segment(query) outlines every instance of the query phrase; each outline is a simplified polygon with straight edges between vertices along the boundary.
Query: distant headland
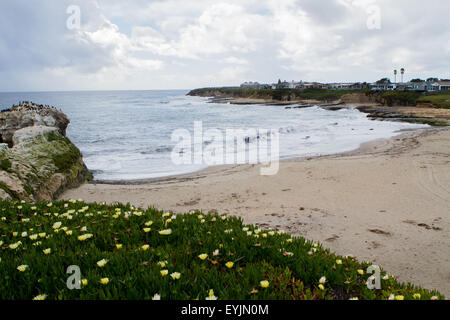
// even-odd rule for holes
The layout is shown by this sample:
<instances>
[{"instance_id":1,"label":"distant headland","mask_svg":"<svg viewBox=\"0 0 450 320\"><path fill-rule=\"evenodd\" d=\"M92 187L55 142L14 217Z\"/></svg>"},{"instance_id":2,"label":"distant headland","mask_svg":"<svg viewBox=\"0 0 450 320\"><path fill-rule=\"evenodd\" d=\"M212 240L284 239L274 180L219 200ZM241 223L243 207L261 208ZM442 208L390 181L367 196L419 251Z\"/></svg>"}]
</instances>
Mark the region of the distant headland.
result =
<instances>
[{"instance_id":1,"label":"distant headland","mask_svg":"<svg viewBox=\"0 0 450 320\"><path fill-rule=\"evenodd\" d=\"M189 96L209 97L211 103L224 103L244 105L261 104L286 106L286 108L308 107L315 105L333 110L337 110L350 106L356 106L360 111L368 113L372 119L387 119L428 124L436 126L450 126L450 80L431 78L426 80L416 79L403 83L393 83L386 77L374 83L341 83L295 82L279 81L273 84L261 84L257 82L245 82L239 86L233 87L216 87L196 89L189 92Z\"/></svg>"}]
</instances>

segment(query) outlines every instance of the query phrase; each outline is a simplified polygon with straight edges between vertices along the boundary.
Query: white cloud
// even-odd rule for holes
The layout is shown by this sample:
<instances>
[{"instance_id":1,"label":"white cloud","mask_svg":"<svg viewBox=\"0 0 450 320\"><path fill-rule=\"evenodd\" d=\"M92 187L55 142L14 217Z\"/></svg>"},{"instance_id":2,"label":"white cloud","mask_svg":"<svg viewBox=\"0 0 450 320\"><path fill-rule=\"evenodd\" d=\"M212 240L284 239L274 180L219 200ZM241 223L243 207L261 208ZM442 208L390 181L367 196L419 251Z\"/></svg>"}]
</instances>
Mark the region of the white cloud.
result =
<instances>
[{"instance_id":1,"label":"white cloud","mask_svg":"<svg viewBox=\"0 0 450 320\"><path fill-rule=\"evenodd\" d=\"M223 60L224 63L238 65L247 65L249 63L248 60L242 58L238 58L233 56L229 57L228 57Z\"/></svg>"},{"instance_id":2,"label":"white cloud","mask_svg":"<svg viewBox=\"0 0 450 320\"><path fill-rule=\"evenodd\" d=\"M17 0L0 2L0 90L139 89L185 88L214 85L236 85L247 80L271 82L279 78L330 81L373 81L390 74L394 68L406 67L409 77L440 76L449 79L450 61L448 18L441 13L450 11L450 1L429 0L426 4L418 0L288 0L199 0L187 2L183 0L160 0L156 1L134 0L127 1L115 0L41 0L38 6L26 0ZM82 18L82 29L74 32L65 28L66 7L74 3L81 6ZM368 30L366 21L368 17L367 7L379 5L382 21L381 30ZM48 77L45 83L39 80L44 76ZM18 20L27 22L17 25Z\"/></svg>"}]
</instances>

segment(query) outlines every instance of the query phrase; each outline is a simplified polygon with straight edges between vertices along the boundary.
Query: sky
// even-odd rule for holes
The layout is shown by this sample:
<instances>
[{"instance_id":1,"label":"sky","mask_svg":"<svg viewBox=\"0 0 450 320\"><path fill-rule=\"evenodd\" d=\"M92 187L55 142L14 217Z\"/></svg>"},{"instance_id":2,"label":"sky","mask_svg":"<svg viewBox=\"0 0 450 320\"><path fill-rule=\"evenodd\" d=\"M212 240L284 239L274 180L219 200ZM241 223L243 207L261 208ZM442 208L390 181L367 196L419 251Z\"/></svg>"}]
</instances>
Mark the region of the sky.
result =
<instances>
[{"instance_id":1,"label":"sky","mask_svg":"<svg viewBox=\"0 0 450 320\"><path fill-rule=\"evenodd\" d=\"M351 82L363 81L372 82L388 76L394 81L393 69L406 68L405 79L434 77L450 78L450 0L191 0L67 0L1 0L0 5L0 92L23 91L190 89L201 87L240 85L243 81L257 81L261 83L272 83L280 79L290 81Z\"/></svg>"}]
</instances>

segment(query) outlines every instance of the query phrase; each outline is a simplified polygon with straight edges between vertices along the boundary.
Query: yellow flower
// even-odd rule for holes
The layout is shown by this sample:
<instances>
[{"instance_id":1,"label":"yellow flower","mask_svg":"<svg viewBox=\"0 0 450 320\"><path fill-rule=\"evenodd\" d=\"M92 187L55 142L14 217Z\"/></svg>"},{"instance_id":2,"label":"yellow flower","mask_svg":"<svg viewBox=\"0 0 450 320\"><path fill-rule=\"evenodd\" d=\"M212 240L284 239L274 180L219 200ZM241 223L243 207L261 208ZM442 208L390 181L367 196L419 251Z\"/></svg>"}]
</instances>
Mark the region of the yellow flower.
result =
<instances>
[{"instance_id":1,"label":"yellow flower","mask_svg":"<svg viewBox=\"0 0 450 320\"><path fill-rule=\"evenodd\" d=\"M173 280L177 280L180 279L181 275L179 272L175 272L170 275Z\"/></svg>"},{"instance_id":2,"label":"yellow flower","mask_svg":"<svg viewBox=\"0 0 450 320\"><path fill-rule=\"evenodd\" d=\"M18 248L22 243L19 241L17 243L11 244L10 243L9 248L13 250Z\"/></svg>"},{"instance_id":3,"label":"yellow flower","mask_svg":"<svg viewBox=\"0 0 450 320\"><path fill-rule=\"evenodd\" d=\"M265 280L264 280L260 282L260 286L263 288L268 288L269 286L269 281Z\"/></svg>"},{"instance_id":4,"label":"yellow flower","mask_svg":"<svg viewBox=\"0 0 450 320\"><path fill-rule=\"evenodd\" d=\"M151 228L145 228L142 230L146 233L149 233L151 230Z\"/></svg>"},{"instance_id":5,"label":"yellow flower","mask_svg":"<svg viewBox=\"0 0 450 320\"><path fill-rule=\"evenodd\" d=\"M294 241L290 238L286 240L287 243L291 243Z\"/></svg>"},{"instance_id":6,"label":"yellow flower","mask_svg":"<svg viewBox=\"0 0 450 320\"><path fill-rule=\"evenodd\" d=\"M49 255L51 253L51 249L49 248L44 250L43 249L43 253L46 255Z\"/></svg>"},{"instance_id":7,"label":"yellow flower","mask_svg":"<svg viewBox=\"0 0 450 320\"><path fill-rule=\"evenodd\" d=\"M122 249L123 245L121 244L116 244L116 248L119 250Z\"/></svg>"},{"instance_id":8,"label":"yellow flower","mask_svg":"<svg viewBox=\"0 0 450 320\"><path fill-rule=\"evenodd\" d=\"M168 274L168 270L161 270L160 272L163 277L167 276Z\"/></svg>"},{"instance_id":9,"label":"yellow flower","mask_svg":"<svg viewBox=\"0 0 450 320\"><path fill-rule=\"evenodd\" d=\"M338 265L342 265L342 260L336 260L336 264Z\"/></svg>"},{"instance_id":10,"label":"yellow flower","mask_svg":"<svg viewBox=\"0 0 450 320\"><path fill-rule=\"evenodd\" d=\"M101 284L106 285L109 283L109 279L107 278L102 278L100 281Z\"/></svg>"},{"instance_id":11,"label":"yellow flower","mask_svg":"<svg viewBox=\"0 0 450 320\"><path fill-rule=\"evenodd\" d=\"M85 235L78 236L78 240L81 241L85 241L90 238L94 236L91 234L83 234Z\"/></svg>"},{"instance_id":12,"label":"yellow flower","mask_svg":"<svg viewBox=\"0 0 450 320\"><path fill-rule=\"evenodd\" d=\"M319 284L319 286L318 286L320 290L325 290L325 288L323 284Z\"/></svg>"},{"instance_id":13,"label":"yellow flower","mask_svg":"<svg viewBox=\"0 0 450 320\"><path fill-rule=\"evenodd\" d=\"M18 232L14 232L12 233L13 237L17 237L18 236Z\"/></svg>"},{"instance_id":14,"label":"yellow flower","mask_svg":"<svg viewBox=\"0 0 450 320\"><path fill-rule=\"evenodd\" d=\"M46 233L39 233L39 237L41 238L45 238L46 237Z\"/></svg>"},{"instance_id":15,"label":"yellow flower","mask_svg":"<svg viewBox=\"0 0 450 320\"><path fill-rule=\"evenodd\" d=\"M364 275L364 271L362 269L358 269L357 271L359 275Z\"/></svg>"},{"instance_id":16,"label":"yellow flower","mask_svg":"<svg viewBox=\"0 0 450 320\"><path fill-rule=\"evenodd\" d=\"M81 283L83 286L87 286L88 284L88 280L87 279L83 279L82 278Z\"/></svg>"},{"instance_id":17,"label":"yellow flower","mask_svg":"<svg viewBox=\"0 0 450 320\"><path fill-rule=\"evenodd\" d=\"M154 221L149 221L145 223L145 226L149 227L152 226L153 222Z\"/></svg>"},{"instance_id":18,"label":"yellow flower","mask_svg":"<svg viewBox=\"0 0 450 320\"><path fill-rule=\"evenodd\" d=\"M140 248L144 251L146 251L151 247L148 245L144 245Z\"/></svg>"},{"instance_id":19,"label":"yellow flower","mask_svg":"<svg viewBox=\"0 0 450 320\"><path fill-rule=\"evenodd\" d=\"M400 301L404 300L404 296L400 295L396 295L398 296L395 296L395 300L400 300Z\"/></svg>"},{"instance_id":20,"label":"yellow flower","mask_svg":"<svg viewBox=\"0 0 450 320\"><path fill-rule=\"evenodd\" d=\"M205 300L208 300L213 301L219 299L214 295L214 291L212 289L210 290L209 291L208 297L205 298Z\"/></svg>"},{"instance_id":21,"label":"yellow flower","mask_svg":"<svg viewBox=\"0 0 450 320\"><path fill-rule=\"evenodd\" d=\"M72 230L68 230L67 232L66 230L66 235L70 236L71 234L72 236L73 232Z\"/></svg>"},{"instance_id":22,"label":"yellow flower","mask_svg":"<svg viewBox=\"0 0 450 320\"><path fill-rule=\"evenodd\" d=\"M162 235L169 235L173 232L172 231L171 229L169 229L165 230L159 231L159 234Z\"/></svg>"},{"instance_id":23,"label":"yellow flower","mask_svg":"<svg viewBox=\"0 0 450 320\"><path fill-rule=\"evenodd\" d=\"M206 260L208 257L208 255L206 254L200 254L198 257L202 260Z\"/></svg>"},{"instance_id":24,"label":"yellow flower","mask_svg":"<svg viewBox=\"0 0 450 320\"><path fill-rule=\"evenodd\" d=\"M159 262L158 263L158 264L161 268L165 268L168 262L166 261L161 261Z\"/></svg>"},{"instance_id":25,"label":"yellow flower","mask_svg":"<svg viewBox=\"0 0 450 320\"><path fill-rule=\"evenodd\" d=\"M47 297L48 296L44 294L40 294L42 295L39 295L33 298L33 300L38 301L42 301L46 299Z\"/></svg>"},{"instance_id":26,"label":"yellow flower","mask_svg":"<svg viewBox=\"0 0 450 320\"><path fill-rule=\"evenodd\" d=\"M227 262L225 265L226 267L230 269L233 268L234 264L233 262Z\"/></svg>"},{"instance_id":27,"label":"yellow flower","mask_svg":"<svg viewBox=\"0 0 450 320\"><path fill-rule=\"evenodd\" d=\"M99 261L98 260L97 265L101 268L103 268L108 262L108 260L104 259L103 259Z\"/></svg>"},{"instance_id":28,"label":"yellow flower","mask_svg":"<svg viewBox=\"0 0 450 320\"><path fill-rule=\"evenodd\" d=\"M38 236L37 234L32 234L34 235L30 235L29 238L31 240L37 240Z\"/></svg>"},{"instance_id":29,"label":"yellow flower","mask_svg":"<svg viewBox=\"0 0 450 320\"><path fill-rule=\"evenodd\" d=\"M417 293L413 295L413 298L417 300L420 300L421 298L421 294Z\"/></svg>"},{"instance_id":30,"label":"yellow flower","mask_svg":"<svg viewBox=\"0 0 450 320\"><path fill-rule=\"evenodd\" d=\"M17 267L17 270L21 272L25 272L28 268L28 265L21 265Z\"/></svg>"}]
</instances>

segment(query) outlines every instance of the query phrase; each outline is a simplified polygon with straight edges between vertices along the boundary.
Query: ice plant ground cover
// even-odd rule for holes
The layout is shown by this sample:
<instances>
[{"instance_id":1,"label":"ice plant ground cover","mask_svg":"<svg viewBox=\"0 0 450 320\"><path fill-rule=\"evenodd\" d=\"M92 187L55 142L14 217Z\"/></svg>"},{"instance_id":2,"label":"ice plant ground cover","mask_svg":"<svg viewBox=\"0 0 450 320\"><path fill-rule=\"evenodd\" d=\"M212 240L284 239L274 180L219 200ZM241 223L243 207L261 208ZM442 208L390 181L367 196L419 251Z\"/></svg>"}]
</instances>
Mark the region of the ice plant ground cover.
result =
<instances>
[{"instance_id":1,"label":"ice plant ground cover","mask_svg":"<svg viewBox=\"0 0 450 320\"><path fill-rule=\"evenodd\" d=\"M163 212L153 209L142 210L128 205L87 204L81 201L72 201L34 204L19 202L0 201L0 275L0 300L117 299L174 299L178 300L195 299L206 300L223 299L229 300L254 299L335 299L430 300L445 299L442 295L413 286L399 283L391 276L382 271L382 290L369 290L365 284L370 275L364 271L372 264L358 262L354 258L337 256L324 249L320 245L273 230L262 230L254 226L245 226L239 218L217 215L205 215L199 212L175 216L171 213ZM80 290L67 288L67 268L74 265L80 267Z\"/></svg>"}]
</instances>

